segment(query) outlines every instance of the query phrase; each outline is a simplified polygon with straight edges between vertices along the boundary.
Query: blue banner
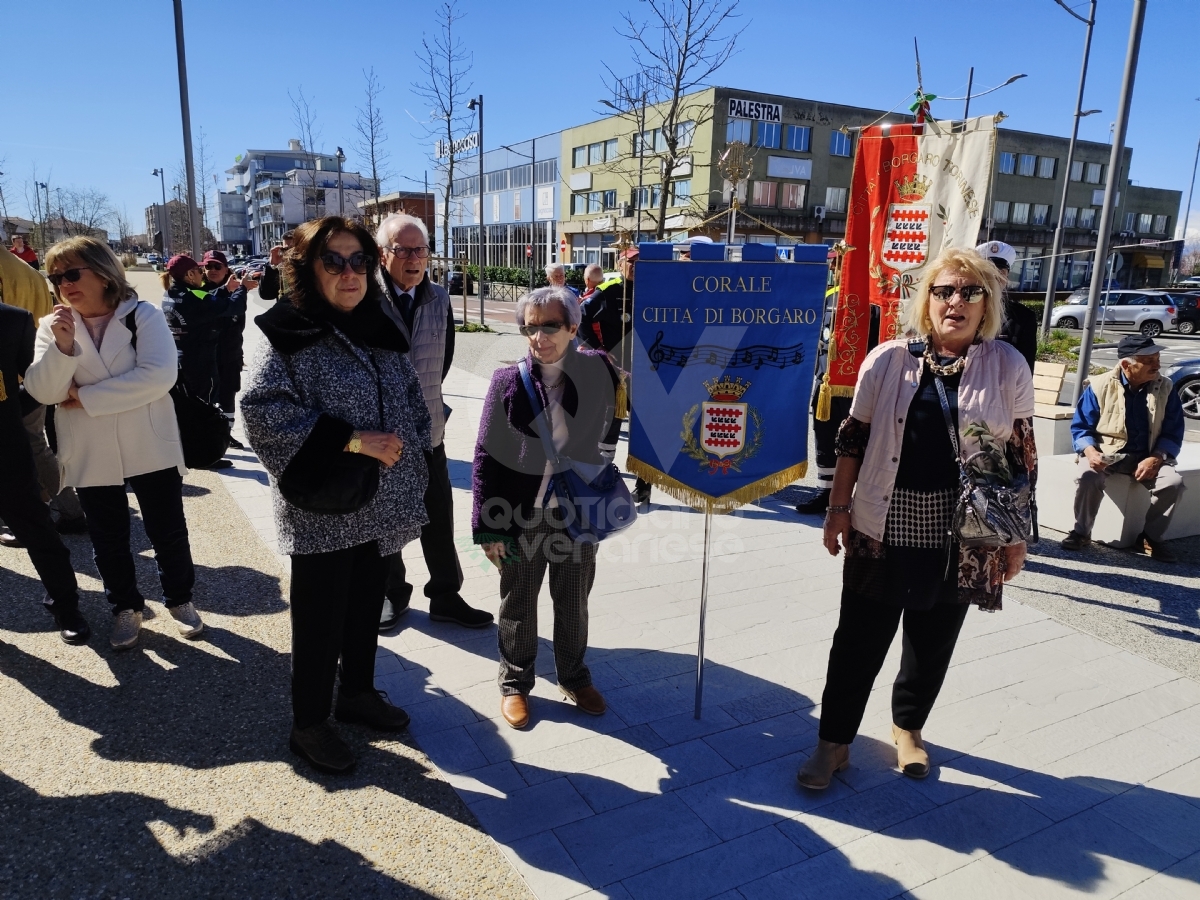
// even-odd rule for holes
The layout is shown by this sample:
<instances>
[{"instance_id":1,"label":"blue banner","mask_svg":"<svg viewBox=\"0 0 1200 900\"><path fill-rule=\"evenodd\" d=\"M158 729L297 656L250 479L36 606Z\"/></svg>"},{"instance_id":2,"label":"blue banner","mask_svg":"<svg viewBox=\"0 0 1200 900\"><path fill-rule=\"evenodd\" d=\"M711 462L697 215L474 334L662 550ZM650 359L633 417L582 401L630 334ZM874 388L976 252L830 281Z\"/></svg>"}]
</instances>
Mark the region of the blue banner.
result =
<instances>
[{"instance_id":1,"label":"blue banner","mask_svg":"<svg viewBox=\"0 0 1200 900\"><path fill-rule=\"evenodd\" d=\"M755 260L724 262L724 245L693 245L693 260L672 261L668 244L641 244L637 270L634 308L629 469L692 507L724 513L776 491L806 474L809 409L827 273L825 245L798 245L792 249L797 261L782 260L773 245L745 245L742 254ZM717 257L711 261L694 258L700 255Z\"/></svg>"}]
</instances>

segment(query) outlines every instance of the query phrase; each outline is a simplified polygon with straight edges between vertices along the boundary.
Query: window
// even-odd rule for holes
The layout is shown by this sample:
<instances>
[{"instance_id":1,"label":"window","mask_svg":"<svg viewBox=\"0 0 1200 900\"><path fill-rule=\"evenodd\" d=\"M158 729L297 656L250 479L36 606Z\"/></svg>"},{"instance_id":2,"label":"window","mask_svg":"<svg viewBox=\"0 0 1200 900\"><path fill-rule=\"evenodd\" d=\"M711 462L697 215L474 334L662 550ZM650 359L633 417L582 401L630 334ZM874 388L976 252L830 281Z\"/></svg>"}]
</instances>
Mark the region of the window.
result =
<instances>
[{"instance_id":1,"label":"window","mask_svg":"<svg viewBox=\"0 0 1200 900\"><path fill-rule=\"evenodd\" d=\"M513 219L518 222L522 217L521 196L521 191L513 191Z\"/></svg>"},{"instance_id":2,"label":"window","mask_svg":"<svg viewBox=\"0 0 1200 900\"><path fill-rule=\"evenodd\" d=\"M831 133L830 150L830 154L834 156L850 157L852 155L851 150L852 141L848 135L836 130Z\"/></svg>"},{"instance_id":3,"label":"window","mask_svg":"<svg viewBox=\"0 0 1200 900\"><path fill-rule=\"evenodd\" d=\"M588 192L588 213L593 214L603 212L604 208L604 192L596 191Z\"/></svg>"},{"instance_id":4,"label":"window","mask_svg":"<svg viewBox=\"0 0 1200 900\"><path fill-rule=\"evenodd\" d=\"M647 186L643 186L640 190L641 197L640 208L644 210L657 208L659 204L661 189L661 185L651 185ZM632 194L632 202L636 208L639 204L639 188L634 188Z\"/></svg>"},{"instance_id":5,"label":"window","mask_svg":"<svg viewBox=\"0 0 1200 900\"><path fill-rule=\"evenodd\" d=\"M1057 159L1050 157L1039 157L1037 168L1037 177L1047 179L1051 179L1055 178Z\"/></svg>"},{"instance_id":6,"label":"window","mask_svg":"<svg viewBox=\"0 0 1200 900\"><path fill-rule=\"evenodd\" d=\"M488 193L497 192L505 190L509 188L509 169L505 169L485 174L485 188Z\"/></svg>"},{"instance_id":7,"label":"window","mask_svg":"<svg viewBox=\"0 0 1200 900\"><path fill-rule=\"evenodd\" d=\"M1093 184L1101 183L1104 165L1099 163L1087 163L1085 167L1085 182Z\"/></svg>"},{"instance_id":8,"label":"window","mask_svg":"<svg viewBox=\"0 0 1200 900\"><path fill-rule=\"evenodd\" d=\"M575 193L571 195L571 215L582 215L588 213L589 194L585 193Z\"/></svg>"},{"instance_id":9,"label":"window","mask_svg":"<svg viewBox=\"0 0 1200 900\"><path fill-rule=\"evenodd\" d=\"M597 142L589 145L588 150L588 165L594 165L604 163L604 142Z\"/></svg>"},{"instance_id":10,"label":"window","mask_svg":"<svg viewBox=\"0 0 1200 900\"><path fill-rule=\"evenodd\" d=\"M696 126L694 121L690 120L676 124L676 140L678 149L686 148L691 146L693 142Z\"/></svg>"},{"instance_id":11,"label":"window","mask_svg":"<svg viewBox=\"0 0 1200 900\"><path fill-rule=\"evenodd\" d=\"M1018 174L1024 176L1031 177L1035 175L1036 162L1037 158L1035 155L1027 154L1020 154L1018 164Z\"/></svg>"},{"instance_id":12,"label":"window","mask_svg":"<svg viewBox=\"0 0 1200 900\"><path fill-rule=\"evenodd\" d=\"M1014 154L1006 152L1000 153L999 170L999 174L1014 174L1015 168L1016 158Z\"/></svg>"},{"instance_id":13,"label":"window","mask_svg":"<svg viewBox=\"0 0 1200 900\"><path fill-rule=\"evenodd\" d=\"M1072 162L1070 170L1070 180L1074 182L1079 182L1083 180L1084 162L1077 160Z\"/></svg>"},{"instance_id":14,"label":"window","mask_svg":"<svg viewBox=\"0 0 1200 900\"><path fill-rule=\"evenodd\" d=\"M1011 212L1011 218L1010 220L1012 224L1029 224L1030 203L1012 203Z\"/></svg>"},{"instance_id":15,"label":"window","mask_svg":"<svg viewBox=\"0 0 1200 900\"><path fill-rule=\"evenodd\" d=\"M557 160L553 159L539 161L536 164L536 183L543 184L553 183L558 181L557 166Z\"/></svg>"},{"instance_id":16,"label":"window","mask_svg":"<svg viewBox=\"0 0 1200 900\"><path fill-rule=\"evenodd\" d=\"M587 148L583 146L573 148L572 155L572 166L575 168L581 168L587 164Z\"/></svg>"},{"instance_id":17,"label":"window","mask_svg":"<svg viewBox=\"0 0 1200 900\"><path fill-rule=\"evenodd\" d=\"M1009 219L1010 202L1006 201L995 201L993 205L993 218L996 223L1007 223Z\"/></svg>"},{"instance_id":18,"label":"window","mask_svg":"<svg viewBox=\"0 0 1200 900\"><path fill-rule=\"evenodd\" d=\"M758 207L774 207L776 198L777 183L773 182L755 181L753 187L751 205Z\"/></svg>"},{"instance_id":19,"label":"window","mask_svg":"<svg viewBox=\"0 0 1200 900\"><path fill-rule=\"evenodd\" d=\"M1079 209L1072 207L1066 207L1064 212L1063 227L1075 227Z\"/></svg>"},{"instance_id":20,"label":"window","mask_svg":"<svg viewBox=\"0 0 1200 900\"><path fill-rule=\"evenodd\" d=\"M1078 227L1086 229L1093 229L1095 218L1095 208L1089 207L1079 209Z\"/></svg>"},{"instance_id":21,"label":"window","mask_svg":"<svg viewBox=\"0 0 1200 900\"><path fill-rule=\"evenodd\" d=\"M847 200L847 188L837 187L827 187L826 192L826 200L825 204L827 212L845 212Z\"/></svg>"},{"instance_id":22,"label":"window","mask_svg":"<svg viewBox=\"0 0 1200 900\"><path fill-rule=\"evenodd\" d=\"M1153 233L1158 234L1163 234L1167 233L1168 217L1164 215L1158 215L1154 217Z\"/></svg>"},{"instance_id":23,"label":"window","mask_svg":"<svg viewBox=\"0 0 1200 900\"><path fill-rule=\"evenodd\" d=\"M691 179L684 179L673 182L673 201L671 205L676 206L685 206L690 203L691 195Z\"/></svg>"},{"instance_id":24,"label":"window","mask_svg":"<svg viewBox=\"0 0 1200 900\"><path fill-rule=\"evenodd\" d=\"M654 129L641 132L640 142L636 133L634 136L634 152L636 156L639 152L650 153L664 150L666 146L664 137L660 129Z\"/></svg>"},{"instance_id":25,"label":"window","mask_svg":"<svg viewBox=\"0 0 1200 900\"><path fill-rule=\"evenodd\" d=\"M728 179L723 179L722 195L724 203L731 203L732 184ZM741 181L738 186L737 193L737 198L739 202L744 203L746 199L747 182Z\"/></svg>"},{"instance_id":26,"label":"window","mask_svg":"<svg viewBox=\"0 0 1200 900\"><path fill-rule=\"evenodd\" d=\"M603 204L605 210L615 209L617 205L617 191L615 190L610 190L604 191Z\"/></svg>"},{"instance_id":27,"label":"window","mask_svg":"<svg viewBox=\"0 0 1200 900\"><path fill-rule=\"evenodd\" d=\"M811 144L811 136L812 128L804 126L795 126L789 125L786 129L786 141L785 148L792 151L799 152L810 152Z\"/></svg>"},{"instance_id":28,"label":"window","mask_svg":"<svg viewBox=\"0 0 1200 900\"><path fill-rule=\"evenodd\" d=\"M1125 214L1123 231L1127 232L1131 232L1134 230L1135 218L1135 213L1129 212Z\"/></svg>"},{"instance_id":29,"label":"window","mask_svg":"<svg viewBox=\"0 0 1200 900\"><path fill-rule=\"evenodd\" d=\"M760 121L757 125L755 145L761 147L772 149L777 149L780 145L781 125L777 123L772 123Z\"/></svg>"},{"instance_id":30,"label":"window","mask_svg":"<svg viewBox=\"0 0 1200 900\"><path fill-rule=\"evenodd\" d=\"M729 143L736 141L740 141L746 144L750 144L751 134L751 124L750 120L740 119L730 119L727 125L726 142Z\"/></svg>"},{"instance_id":31,"label":"window","mask_svg":"<svg viewBox=\"0 0 1200 900\"><path fill-rule=\"evenodd\" d=\"M1047 220L1049 216L1049 206L1045 204L1034 204L1032 215L1032 225L1043 226L1047 224Z\"/></svg>"},{"instance_id":32,"label":"window","mask_svg":"<svg viewBox=\"0 0 1200 900\"><path fill-rule=\"evenodd\" d=\"M619 150L618 139L615 138L605 141L605 161L611 161L617 159L619 155Z\"/></svg>"},{"instance_id":33,"label":"window","mask_svg":"<svg viewBox=\"0 0 1200 900\"><path fill-rule=\"evenodd\" d=\"M1141 214L1138 216L1137 227L1137 231L1143 233L1149 233L1151 230L1153 222L1153 218L1152 214Z\"/></svg>"},{"instance_id":34,"label":"window","mask_svg":"<svg viewBox=\"0 0 1200 900\"><path fill-rule=\"evenodd\" d=\"M803 209L806 201L806 185L802 184L784 184L782 187L780 207L786 209Z\"/></svg>"}]
</instances>

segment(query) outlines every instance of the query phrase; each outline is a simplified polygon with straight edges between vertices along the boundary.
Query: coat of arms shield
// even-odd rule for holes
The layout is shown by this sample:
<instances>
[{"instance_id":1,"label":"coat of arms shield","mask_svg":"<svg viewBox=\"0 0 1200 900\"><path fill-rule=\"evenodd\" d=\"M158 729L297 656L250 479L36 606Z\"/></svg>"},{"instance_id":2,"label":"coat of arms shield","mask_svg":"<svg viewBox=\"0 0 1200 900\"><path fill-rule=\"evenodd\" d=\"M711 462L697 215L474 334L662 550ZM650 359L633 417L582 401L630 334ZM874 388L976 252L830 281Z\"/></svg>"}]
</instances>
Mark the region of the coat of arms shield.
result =
<instances>
[{"instance_id":1,"label":"coat of arms shield","mask_svg":"<svg viewBox=\"0 0 1200 900\"><path fill-rule=\"evenodd\" d=\"M924 265L928 258L930 231L931 205L918 203L895 203L890 206L886 224L882 250L882 262L893 270L901 272Z\"/></svg>"},{"instance_id":2,"label":"coat of arms shield","mask_svg":"<svg viewBox=\"0 0 1200 900\"><path fill-rule=\"evenodd\" d=\"M746 427L748 408L748 403L731 402L721 399L715 399L701 403L701 440L704 451L719 458L737 454L744 448L746 440Z\"/></svg>"}]
</instances>

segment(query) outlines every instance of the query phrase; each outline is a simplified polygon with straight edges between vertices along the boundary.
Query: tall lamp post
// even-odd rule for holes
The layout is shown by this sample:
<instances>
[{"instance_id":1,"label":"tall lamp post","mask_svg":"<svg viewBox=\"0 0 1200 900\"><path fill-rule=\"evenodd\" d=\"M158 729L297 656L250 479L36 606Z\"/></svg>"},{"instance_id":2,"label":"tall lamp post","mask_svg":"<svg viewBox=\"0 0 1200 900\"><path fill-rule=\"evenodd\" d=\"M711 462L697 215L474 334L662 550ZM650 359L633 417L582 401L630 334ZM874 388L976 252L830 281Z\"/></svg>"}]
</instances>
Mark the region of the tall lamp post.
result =
<instances>
[{"instance_id":1,"label":"tall lamp post","mask_svg":"<svg viewBox=\"0 0 1200 900\"><path fill-rule=\"evenodd\" d=\"M1076 382L1073 393L1073 404L1077 405L1089 375L1094 326L1101 291L1105 277L1105 264L1110 246L1118 179L1121 173L1126 135L1146 10L1146 0L1134 0L1130 32L1118 110L1102 209L1098 227L1099 231L1090 284L1088 307L1083 325Z\"/></svg>"},{"instance_id":2,"label":"tall lamp post","mask_svg":"<svg viewBox=\"0 0 1200 900\"><path fill-rule=\"evenodd\" d=\"M339 216L344 216L344 200L342 180L342 170L345 154L340 146L336 148L337 174L338 205L339 209Z\"/></svg>"},{"instance_id":3,"label":"tall lamp post","mask_svg":"<svg viewBox=\"0 0 1200 900\"><path fill-rule=\"evenodd\" d=\"M1049 263L1048 279L1043 311L1042 338L1046 339L1050 329L1051 316L1057 280L1058 265L1063 243L1063 226L1071 173L1077 141L1080 119L1102 110L1082 110L1092 37L1095 20L1097 0L1091 0L1089 16L1085 19L1060 0L1055 0L1063 9L1086 25L1085 41L1072 131L1063 176L1063 186Z\"/></svg>"},{"instance_id":4,"label":"tall lamp post","mask_svg":"<svg viewBox=\"0 0 1200 900\"><path fill-rule=\"evenodd\" d=\"M160 181L162 196L162 221L161 225L162 231L162 252L169 258L171 254L170 233L170 221L166 203L165 188L165 171L162 167L153 169L152 176L160 177Z\"/></svg>"},{"instance_id":5,"label":"tall lamp post","mask_svg":"<svg viewBox=\"0 0 1200 900\"><path fill-rule=\"evenodd\" d=\"M1010 85L1015 82L1028 76L1025 74L1018 74L1011 76L1003 83L978 93L972 93L973 83L973 67L970 68L969 75L967 93L965 97L961 98L947 97L938 97L939 100L954 101L961 100L965 101L964 106L964 122L969 113L970 101L999 90Z\"/></svg>"},{"instance_id":6,"label":"tall lamp post","mask_svg":"<svg viewBox=\"0 0 1200 900\"><path fill-rule=\"evenodd\" d=\"M1184 249L1186 249L1187 233L1187 229L1195 183L1197 170L1197 165L1200 164L1200 140L1198 138L1196 156L1194 160L1193 171L1186 210L1182 223L1182 227L1180 233L1180 238L1183 242ZM1195 100L1200 101L1200 97L1196 97Z\"/></svg>"},{"instance_id":7,"label":"tall lamp post","mask_svg":"<svg viewBox=\"0 0 1200 900\"><path fill-rule=\"evenodd\" d=\"M196 188L190 124L190 108L188 92L182 4L182 0L174 0L174 17L176 40L177 58L184 150L192 250L195 258L200 259L202 255L202 240L199 211L196 201Z\"/></svg>"},{"instance_id":8,"label":"tall lamp post","mask_svg":"<svg viewBox=\"0 0 1200 900\"><path fill-rule=\"evenodd\" d=\"M43 256L50 244L47 232L48 223L50 215L48 188L47 184L43 182L35 182L35 196L38 189L44 190L45 200L45 204L42 216L42 228Z\"/></svg>"},{"instance_id":9,"label":"tall lamp post","mask_svg":"<svg viewBox=\"0 0 1200 900\"><path fill-rule=\"evenodd\" d=\"M478 222L479 228L479 275L478 284L479 288L480 322L481 326L485 324L484 294L484 270L487 263L487 246L485 238L484 217L484 197L485 193L484 176L484 118L483 93L469 100L468 106L469 110L478 112L478 146L479 208ZM464 284L466 277L464 273Z\"/></svg>"}]
</instances>

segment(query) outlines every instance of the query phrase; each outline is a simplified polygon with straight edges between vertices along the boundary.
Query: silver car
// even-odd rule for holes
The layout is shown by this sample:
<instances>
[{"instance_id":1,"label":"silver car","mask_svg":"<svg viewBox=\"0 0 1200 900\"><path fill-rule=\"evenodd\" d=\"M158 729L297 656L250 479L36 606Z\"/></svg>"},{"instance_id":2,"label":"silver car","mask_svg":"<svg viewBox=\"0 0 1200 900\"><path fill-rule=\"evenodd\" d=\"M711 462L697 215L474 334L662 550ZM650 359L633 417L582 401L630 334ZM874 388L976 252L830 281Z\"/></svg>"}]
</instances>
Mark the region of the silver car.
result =
<instances>
[{"instance_id":1,"label":"silver car","mask_svg":"<svg viewBox=\"0 0 1200 900\"><path fill-rule=\"evenodd\" d=\"M1152 338L1177 327L1177 310L1170 295L1163 291L1147 290L1110 290L1101 295L1101 306L1096 318L1097 328L1102 321L1104 327L1117 330L1131 329ZM1050 326L1069 329L1079 329L1086 318L1088 295L1087 288L1081 288L1073 293L1064 304L1053 308Z\"/></svg>"}]
</instances>

